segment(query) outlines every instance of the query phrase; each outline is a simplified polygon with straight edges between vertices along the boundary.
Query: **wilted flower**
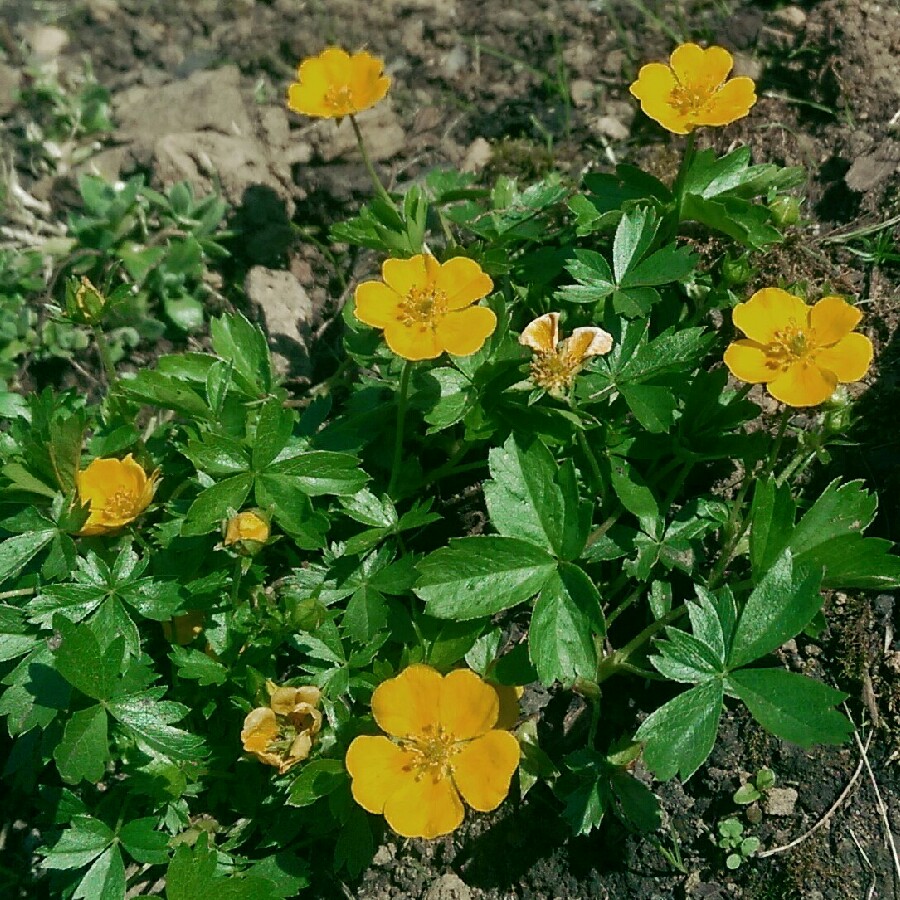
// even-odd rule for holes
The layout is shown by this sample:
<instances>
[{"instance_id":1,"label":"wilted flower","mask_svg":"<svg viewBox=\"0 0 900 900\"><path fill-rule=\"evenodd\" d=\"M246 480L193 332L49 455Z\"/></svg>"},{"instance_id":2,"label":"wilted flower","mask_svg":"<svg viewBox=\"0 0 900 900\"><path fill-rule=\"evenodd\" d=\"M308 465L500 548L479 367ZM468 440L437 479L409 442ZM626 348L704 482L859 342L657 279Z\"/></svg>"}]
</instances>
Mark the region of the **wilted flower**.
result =
<instances>
[{"instance_id":1,"label":"wilted flower","mask_svg":"<svg viewBox=\"0 0 900 900\"><path fill-rule=\"evenodd\" d=\"M372 697L372 712L377 723L390 736L361 736L354 739L347 752L346 765L352 779L352 797L369 812L383 814L391 827L402 836L432 838L453 831L462 822L464 811L461 797L476 810L489 811L497 807L507 795L512 776L519 763L520 751L516 738L507 731L496 728L501 704L495 689L470 670L459 669L444 676L429 666L416 664L378 686Z\"/></svg>"},{"instance_id":2,"label":"wilted flower","mask_svg":"<svg viewBox=\"0 0 900 900\"><path fill-rule=\"evenodd\" d=\"M733 324L748 337L731 343L724 354L724 361L733 375L744 382L765 383L770 394L789 406L798 407L819 405L830 397L838 384L857 381L865 375L873 359L873 347L868 337L853 331L862 318L861 312L839 297L829 295L810 307L802 299L777 288L766 288L755 293L747 302L737 305L733 312Z\"/></svg>"},{"instance_id":3,"label":"wilted flower","mask_svg":"<svg viewBox=\"0 0 900 900\"><path fill-rule=\"evenodd\" d=\"M317 708L321 694L316 686L303 686L299 687L279 686L269 681L266 686L270 697L269 706L255 708L246 716L241 733L242 744L245 751L253 754L263 763L276 767L282 775L295 765L307 758L322 724L322 714Z\"/></svg>"},{"instance_id":4,"label":"wilted flower","mask_svg":"<svg viewBox=\"0 0 900 900\"><path fill-rule=\"evenodd\" d=\"M270 525L266 518L255 511L247 510L233 516L225 522L223 545L228 546L234 546L246 553L254 553L258 550L268 541L270 534Z\"/></svg>"},{"instance_id":5,"label":"wilted flower","mask_svg":"<svg viewBox=\"0 0 900 900\"><path fill-rule=\"evenodd\" d=\"M733 58L726 49L716 46L705 49L691 42L677 47L670 56L670 64L652 63L643 66L639 71L638 78L629 88L631 94L640 100L642 111L672 133L685 134L700 126L723 126L745 116L756 101L754 81L746 76L726 80L733 66Z\"/></svg>"},{"instance_id":6,"label":"wilted flower","mask_svg":"<svg viewBox=\"0 0 900 900\"><path fill-rule=\"evenodd\" d=\"M206 617L203 611L193 610L186 613L174 616L170 621L165 621L161 623L165 638L172 643L183 646L189 644L202 632Z\"/></svg>"},{"instance_id":7,"label":"wilted flower","mask_svg":"<svg viewBox=\"0 0 900 900\"><path fill-rule=\"evenodd\" d=\"M330 46L317 56L305 59L299 64L297 72L298 81L289 86L287 106L293 111L315 117L336 118L354 114L373 106L385 96L390 85L390 78L383 74L384 62L363 50L350 56L345 50Z\"/></svg>"},{"instance_id":8,"label":"wilted flower","mask_svg":"<svg viewBox=\"0 0 900 900\"><path fill-rule=\"evenodd\" d=\"M153 497L157 484L158 471L148 475L129 453L124 459L110 458L99 458L92 461L87 468L76 473L76 488L82 504L90 504L89 517L79 532L81 536L110 535L134 520L146 509Z\"/></svg>"},{"instance_id":9,"label":"wilted flower","mask_svg":"<svg viewBox=\"0 0 900 900\"><path fill-rule=\"evenodd\" d=\"M491 292L494 283L475 261L464 257L455 257L441 264L427 252L407 259L387 259L382 266L383 281L369 281L358 285L355 294L355 315L362 322L384 330L385 341L395 354L409 360L433 359L445 351L458 356L468 356L478 351L496 327L497 319L492 309L472 305Z\"/></svg>"},{"instance_id":10,"label":"wilted flower","mask_svg":"<svg viewBox=\"0 0 900 900\"><path fill-rule=\"evenodd\" d=\"M589 357L607 354L612 349L612 336L599 327L581 327L575 329L570 337L559 341L559 313L553 312L541 316L529 323L519 337L519 343L532 349L534 355L531 365L531 379L537 386L554 394L561 394L570 388L576 376Z\"/></svg>"}]
</instances>

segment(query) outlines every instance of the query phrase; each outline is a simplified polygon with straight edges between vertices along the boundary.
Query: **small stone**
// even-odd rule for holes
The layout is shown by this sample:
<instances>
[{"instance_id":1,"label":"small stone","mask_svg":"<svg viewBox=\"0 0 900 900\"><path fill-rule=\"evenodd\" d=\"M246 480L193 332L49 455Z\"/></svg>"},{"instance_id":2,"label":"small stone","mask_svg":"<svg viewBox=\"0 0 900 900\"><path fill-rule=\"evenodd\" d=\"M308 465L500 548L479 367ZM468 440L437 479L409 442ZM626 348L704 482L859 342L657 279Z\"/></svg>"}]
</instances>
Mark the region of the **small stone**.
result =
<instances>
[{"instance_id":1,"label":"small stone","mask_svg":"<svg viewBox=\"0 0 900 900\"><path fill-rule=\"evenodd\" d=\"M798 793L796 789L787 787L783 788L773 787L765 794L765 810L768 815L777 816L790 816L794 814L795 807L798 797Z\"/></svg>"},{"instance_id":2,"label":"small stone","mask_svg":"<svg viewBox=\"0 0 900 900\"><path fill-rule=\"evenodd\" d=\"M629 136L629 130L618 118L611 116L601 116L591 124L591 130L596 132L611 140L620 141L626 140Z\"/></svg>"},{"instance_id":3,"label":"small stone","mask_svg":"<svg viewBox=\"0 0 900 900\"><path fill-rule=\"evenodd\" d=\"M578 78L572 81L570 85L570 94L572 101L576 107L585 107L591 105L595 94L595 84L587 79Z\"/></svg>"},{"instance_id":4,"label":"small stone","mask_svg":"<svg viewBox=\"0 0 900 900\"><path fill-rule=\"evenodd\" d=\"M374 161L382 161L392 158L404 148L406 142L405 133L390 102L383 102L362 112L356 117L369 157ZM316 122L310 136L316 150L323 161L329 162L357 151L357 141L351 122L345 118L340 124L330 119Z\"/></svg>"},{"instance_id":5,"label":"small stone","mask_svg":"<svg viewBox=\"0 0 900 900\"><path fill-rule=\"evenodd\" d=\"M372 860L372 866L384 867L393 861L396 853L391 851L391 845L382 845L376 852Z\"/></svg>"},{"instance_id":6,"label":"small stone","mask_svg":"<svg viewBox=\"0 0 900 900\"><path fill-rule=\"evenodd\" d=\"M457 44L446 53L441 56L439 63L442 74L449 79L454 79L469 66L469 54L464 44Z\"/></svg>"},{"instance_id":7,"label":"small stone","mask_svg":"<svg viewBox=\"0 0 900 900\"><path fill-rule=\"evenodd\" d=\"M797 29L805 27L807 19L807 12L798 6L787 6L777 10L772 13L774 19L791 28Z\"/></svg>"},{"instance_id":8,"label":"small stone","mask_svg":"<svg viewBox=\"0 0 900 900\"><path fill-rule=\"evenodd\" d=\"M421 56L424 44L424 19L420 18L416 18L408 22L403 28L401 35L401 43L408 53L415 56Z\"/></svg>"},{"instance_id":9,"label":"small stone","mask_svg":"<svg viewBox=\"0 0 900 900\"><path fill-rule=\"evenodd\" d=\"M425 895L424 900L471 900L472 893L469 887L454 873L447 873L435 881L429 888Z\"/></svg>"},{"instance_id":10,"label":"small stone","mask_svg":"<svg viewBox=\"0 0 900 900\"><path fill-rule=\"evenodd\" d=\"M596 51L589 45L585 43L580 43L567 47L563 52L563 59L567 66L580 74L587 73L591 71L596 65Z\"/></svg>"},{"instance_id":11,"label":"small stone","mask_svg":"<svg viewBox=\"0 0 900 900\"><path fill-rule=\"evenodd\" d=\"M69 36L66 31L56 26L47 25L33 27L27 35L27 40L35 61L42 62L50 61L59 57L63 50L69 42Z\"/></svg>"},{"instance_id":12,"label":"small stone","mask_svg":"<svg viewBox=\"0 0 900 900\"><path fill-rule=\"evenodd\" d=\"M763 73L764 66L762 61L754 55L737 51L734 55L734 64L733 75L749 77L758 83Z\"/></svg>"},{"instance_id":13,"label":"small stone","mask_svg":"<svg viewBox=\"0 0 900 900\"><path fill-rule=\"evenodd\" d=\"M250 300L262 310L276 368L280 374L307 372L310 365L307 345L315 312L311 298L290 272L255 266L248 273L245 283L245 290Z\"/></svg>"},{"instance_id":14,"label":"small stone","mask_svg":"<svg viewBox=\"0 0 900 900\"><path fill-rule=\"evenodd\" d=\"M462 165L462 170L466 172L478 172L484 169L491 160L493 153L490 143L484 137L479 137L472 142L467 149Z\"/></svg>"},{"instance_id":15,"label":"small stone","mask_svg":"<svg viewBox=\"0 0 900 900\"><path fill-rule=\"evenodd\" d=\"M21 71L10 66L0 63L0 116L3 116L10 112L17 105L18 99L18 94L21 84Z\"/></svg>"},{"instance_id":16,"label":"small stone","mask_svg":"<svg viewBox=\"0 0 900 900\"><path fill-rule=\"evenodd\" d=\"M262 136L269 147L278 150L285 148L290 144L290 125L285 109L281 106L268 106L260 109L259 114Z\"/></svg>"},{"instance_id":17,"label":"small stone","mask_svg":"<svg viewBox=\"0 0 900 900\"><path fill-rule=\"evenodd\" d=\"M88 13L95 23L100 24L104 24L110 21L117 12L119 5L118 0L88 0L87 9Z\"/></svg>"}]
</instances>

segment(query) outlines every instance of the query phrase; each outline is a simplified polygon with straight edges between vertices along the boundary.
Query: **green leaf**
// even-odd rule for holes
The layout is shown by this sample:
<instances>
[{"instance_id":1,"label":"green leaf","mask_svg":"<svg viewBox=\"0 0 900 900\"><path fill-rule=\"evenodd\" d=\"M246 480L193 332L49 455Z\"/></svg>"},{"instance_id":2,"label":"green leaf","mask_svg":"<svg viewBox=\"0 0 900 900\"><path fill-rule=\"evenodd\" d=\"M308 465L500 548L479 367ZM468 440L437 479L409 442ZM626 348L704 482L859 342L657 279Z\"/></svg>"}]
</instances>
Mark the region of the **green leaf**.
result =
<instances>
[{"instance_id":1,"label":"green leaf","mask_svg":"<svg viewBox=\"0 0 900 900\"><path fill-rule=\"evenodd\" d=\"M676 403L676 396L670 387L635 383L619 385L620 392L637 420L649 433L666 433L674 423Z\"/></svg>"},{"instance_id":2,"label":"green leaf","mask_svg":"<svg viewBox=\"0 0 900 900\"><path fill-rule=\"evenodd\" d=\"M622 505L639 519L646 530L653 535L659 525L659 508L654 494L646 484L642 476L631 465L628 461L620 457L610 457L610 473L612 486Z\"/></svg>"},{"instance_id":3,"label":"green leaf","mask_svg":"<svg viewBox=\"0 0 900 900\"><path fill-rule=\"evenodd\" d=\"M613 270L617 284L622 285L626 275L644 255L652 244L658 225L655 213L650 207L638 206L625 211L616 230L613 246Z\"/></svg>"},{"instance_id":4,"label":"green leaf","mask_svg":"<svg viewBox=\"0 0 900 900\"><path fill-rule=\"evenodd\" d=\"M42 864L43 868L67 870L81 868L94 860L107 848L114 838L114 834L111 829L99 820L87 815L75 815L54 846L48 850Z\"/></svg>"},{"instance_id":5,"label":"green leaf","mask_svg":"<svg viewBox=\"0 0 900 900\"><path fill-rule=\"evenodd\" d=\"M484 483L485 500L492 524L504 536L523 539L558 555L561 549L564 525L568 509L577 504L577 497L564 497L557 478L558 466L551 453L541 441L535 438L525 444L510 435L502 447L493 448L489 454L489 463L492 479Z\"/></svg>"},{"instance_id":6,"label":"green leaf","mask_svg":"<svg viewBox=\"0 0 900 900\"><path fill-rule=\"evenodd\" d=\"M734 668L744 665L774 650L799 633L812 619L822 606L822 597L819 590L821 579L820 573L794 567L789 549L777 561L752 592L738 620L728 666Z\"/></svg>"},{"instance_id":7,"label":"green leaf","mask_svg":"<svg viewBox=\"0 0 900 900\"><path fill-rule=\"evenodd\" d=\"M170 409L187 417L205 420L210 417L210 410L204 399L182 381L155 370L141 370L132 378L122 380L119 386L128 396L149 405Z\"/></svg>"},{"instance_id":8,"label":"green leaf","mask_svg":"<svg viewBox=\"0 0 900 900\"><path fill-rule=\"evenodd\" d=\"M94 862L81 881L73 896L73 900L124 900L126 883L124 864L118 846L111 846L98 858Z\"/></svg>"},{"instance_id":9,"label":"green leaf","mask_svg":"<svg viewBox=\"0 0 900 900\"><path fill-rule=\"evenodd\" d=\"M639 832L650 834L656 831L661 826L661 814L659 800L649 788L626 771L614 770L609 777L611 791L617 801L615 812L624 823Z\"/></svg>"},{"instance_id":10,"label":"green leaf","mask_svg":"<svg viewBox=\"0 0 900 900\"><path fill-rule=\"evenodd\" d=\"M210 323L210 335L214 352L225 361L232 363L235 371L239 374L262 395L269 394L273 380L270 357L264 334L257 326L253 325L239 312L212 319Z\"/></svg>"},{"instance_id":11,"label":"green leaf","mask_svg":"<svg viewBox=\"0 0 900 900\"><path fill-rule=\"evenodd\" d=\"M35 633L30 633L25 621L25 615L24 611L15 607L0 605L0 663L11 660L26 653L39 643L41 639Z\"/></svg>"},{"instance_id":12,"label":"green leaf","mask_svg":"<svg viewBox=\"0 0 900 900\"><path fill-rule=\"evenodd\" d=\"M429 426L428 433L432 434L451 426L462 420L471 403L472 388L470 379L456 369L448 367L439 367L429 370L423 377L428 394L435 397L434 402L424 411L424 417Z\"/></svg>"},{"instance_id":13,"label":"green leaf","mask_svg":"<svg viewBox=\"0 0 900 900\"><path fill-rule=\"evenodd\" d=\"M771 225L771 215L766 208L732 196L726 196L716 200L705 199L694 194L686 194L682 204L682 221L695 220L714 230L724 233L739 242L755 249L761 249L768 244L781 242L782 237L779 231Z\"/></svg>"},{"instance_id":14,"label":"green leaf","mask_svg":"<svg viewBox=\"0 0 900 900\"><path fill-rule=\"evenodd\" d=\"M805 676L780 669L742 669L729 674L726 684L729 690L746 704L751 713L763 727L780 738L807 748L817 743L842 744L853 731L852 723L833 707L846 698L846 694Z\"/></svg>"},{"instance_id":15,"label":"green leaf","mask_svg":"<svg viewBox=\"0 0 900 900\"><path fill-rule=\"evenodd\" d=\"M791 495L790 487L786 484L779 486L772 477L755 482L751 511L750 552L751 563L754 573L759 575L768 570L788 544L794 524L796 506Z\"/></svg>"},{"instance_id":16,"label":"green leaf","mask_svg":"<svg viewBox=\"0 0 900 900\"><path fill-rule=\"evenodd\" d=\"M90 626L72 623L60 615L54 618L53 627L59 634L60 640L55 652L56 670L74 687L90 698L100 701L108 700L113 694L118 678L122 656L122 645L112 644L105 653Z\"/></svg>"},{"instance_id":17,"label":"green leaf","mask_svg":"<svg viewBox=\"0 0 900 900\"><path fill-rule=\"evenodd\" d=\"M169 836L157 830L158 820L152 817L148 817L129 821L119 830L119 838L123 847L136 862L147 864L165 864L169 858L168 848Z\"/></svg>"},{"instance_id":18,"label":"green leaf","mask_svg":"<svg viewBox=\"0 0 900 900\"><path fill-rule=\"evenodd\" d=\"M203 491L193 502L182 525L182 536L192 536L206 534L220 527L221 523L228 515L230 510L236 511L240 509L249 493L254 479L251 473L243 473L226 479Z\"/></svg>"},{"instance_id":19,"label":"green leaf","mask_svg":"<svg viewBox=\"0 0 900 900\"><path fill-rule=\"evenodd\" d=\"M717 677L689 689L653 712L641 725L636 734L637 740L644 741L644 760L649 769L661 780L669 780L677 774L686 781L707 758L715 742L723 701L723 684Z\"/></svg>"},{"instance_id":20,"label":"green leaf","mask_svg":"<svg viewBox=\"0 0 900 900\"><path fill-rule=\"evenodd\" d=\"M349 812L340 829L335 847L334 860L335 869L345 868L352 878L358 877L371 863L375 849L369 818L360 806L350 805Z\"/></svg>"},{"instance_id":21,"label":"green leaf","mask_svg":"<svg viewBox=\"0 0 900 900\"><path fill-rule=\"evenodd\" d=\"M283 900L292 894L292 887L282 879L274 879L268 876L264 870L227 876L218 874L216 850L207 847L205 834L192 848L184 844L178 846L166 872L166 900L206 900L211 897L221 900Z\"/></svg>"},{"instance_id":22,"label":"green leaf","mask_svg":"<svg viewBox=\"0 0 900 900\"><path fill-rule=\"evenodd\" d=\"M253 447L252 464L255 471L260 472L274 460L287 444L291 436L294 420L293 411L285 408L278 398L270 398L259 410Z\"/></svg>"},{"instance_id":23,"label":"green leaf","mask_svg":"<svg viewBox=\"0 0 900 900\"><path fill-rule=\"evenodd\" d=\"M196 680L201 686L224 684L228 676L228 671L226 667L200 650L177 646L173 646L169 656L176 667L179 679Z\"/></svg>"},{"instance_id":24,"label":"green leaf","mask_svg":"<svg viewBox=\"0 0 900 900\"><path fill-rule=\"evenodd\" d=\"M56 529L48 530L34 531L8 538L0 544L0 583L19 573L23 567L57 535Z\"/></svg>"},{"instance_id":25,"label":"green leaf","mask_svg":"<svg viewBox=\"0 0 900 900\"><path fill-rule=\"evenodd\" d=\"M619 285L624 288L631 288L645 286L657 286L686 279L693 271L697 262L697 256L687 247L679 247L674 244L668 244L644 259L627 273Z\"/></svg>"},{"instance_id":26,"label":"green leaf","mask_svg":"<svg viewBox=\"0 0 900 900\"><path fill-rule=\"evenodd\" d=\"M384 596L377 590L368 585L364 585L352 594L346 608L343 620L343 624L351 638L359 643L366 643L387 626L388 612Z\"/></svg>"},{"instance_id":27,"label":"green leaf","mask_svg":"<svg viewBox=\"0 0 900 900\"><path fill-rule=\"evenodd\" d=\"M860 480L842 484L836 478L827 487L798 523L790 539L790 547L795 556L799 556L836 537L842 537L850 533L862 533L874 518L878 503L877 496L868 492Z\"/></svg>"},{"instance_id":28,"label":"green leaf","mask_svg":"<svg viewBox=\"0 0 900 900\"><path fill-rule=\"evenodd\" d=\"M327 494L344 495L354 495L363 488L368 480L366 473L359 469L357 458L349 454L329 451L310 451L282 461L269 468L268 473L289 475L295 478L297 482L308 495L315 496Z\"/></svg>"},{"instance_id":29,"label":"green leaf","mask_svg":"<svg viewBox=\"0 0 900 900\"><path fill-rule=\"evenodd\" d=\"M78 784L82 779L92 783L97 783L102 779L106 771L106 763L109 757L106 713L102 706L96 705L73 713L66 724L62 739L54 751L54 755L60 775L65 782Z\"/></svg>"},{"instance_id":30,"label":"green leaf","mask_svg":"<svg viewBox=\"0 0 900 900\"><path fill-rule=\"evenodd\" d=\"M578 249L574 250L574 258L566 264L566 269L580 284L572 286L567 286L556 292L555 297L565 302L595 304L613 293L616 289L617 285L606 259L596 251Z\"/></svg>"},{"instance_id":31,"label":"green leaf","mask_svg":"<svg viewBox=\"0 0 900 900\"><path fill-rule=\"evenodd\" d=\"M834 538L796 557L796 562L818 570L824 568L825 572L821 583L824 588L891 590L900 586L900 558L891 552L895 545L890 541L877 538L868 538L852 533L839 538Z\"/></svg>"},{"instance_id":32,"label":"green leaf","mask_svg":"<svg viewBox=\"0 0 900 900\"><path fill-rule=\"evenodd\" d=\"M176 297L168 296L164 298L163 306L165 314L176 327L188 333L200 331L204 325L204 304L190 295L182 295Z\"/></svg>"},{"instance_id":33,"label":"green leaf","mask_svg":"<svg viewBox=\"0 0 900 900\"><path fill-rule=\"evenodd\" d=\"M594 637L605 633L599 593L593 583L581 569L565 562L544 584L536 601L529 630L529 654L542 683L549 685L558 680L569 684L580 676L592 680L597 678L597 658Z\"/></svg>"},{"instance_id":34,"label":"green leaf","mask_svg":"<svg viewBox=\"0 0 900 900\"><path fill-rule=\"evenodd\" d=\"M56 419L50 422L50 440L49 453L59 486L64 493L69 494L75 490L76 486L75 476L79 469L85 429L85 419L83 411L64 419Z\"/></svg>"},{"instance_id":35,"label":"green leaf","mask_svg":"<svg viewBox=\"0 0 900 900\"><path fill-rule=\"evenodd\" d=\"M696 637L674 628L670 628L665 631L668 639L656 642L658 654L650 656L650 661L657 670L667 678L680 683L702 683L723 671L723 659L716 652Z\"/></svg>"},{"instance_id":36,"label":"green leaf","mask_svg":"<svg viewBox=\"0 0 900 900\"><path fill-rule=\"evenodd\" d=\"M280 527L287 532L301 549L313 550L325 547L325 534L328 528L328 519L314 510L303 483L293 476L277 474L263 474L256 477L255 490L256 503L259 507L272 511L273 517Z\"/></svg>"},{"instance_id":37,"label":"green leaf","mask_svg":"<svg viewBox=\"0 0 900 900\"><path fill-rule=\"evenodd\" d=\"M327 795L348 782L348 775L343 763L339 760L327 759L318 759L305 764L289 789L288 804L292 806L303 807L311 805L319 799Z\"/></svg>"},{"instance_id":38,"label":"green leaf","mask_svg":"<svg viewBox=\"0 0 900 900\"><path fill-rule=\"evenodd\" d=\"M108 712L141 742L151 749L173 760L196 760L204 754L204 743L201 737L173 727L172 723L181 720L189 711L186 706L169 701L160 701L149 695L132 694L110 701L108 705Z\"/></svg>"},{"instance_id":39,"label":"green leaf","mask_svg":"<svg viewBox=\"0 0 900 900\"><path fill-rule=\"evenodd\" d=\"M197 469L215 477L235 475L246 471L249 467L249 457L245 448L239 441L215 434L204 434L201 440L189 440L183 452L193 462Z\"/></svg>"},{"instance_id":40,"label":"green leaf","mask_svg":"<svg viewBox=\"0 0 900 900\"><path fill-rule=\"evenodd\" d=\"M430 635L424 626L429 622L437 623L438 629L428 648L427 662L439 670L445 671L449 669L465 656L474 645L487 623L481 619L458 621L435 620L423 616L420 622L427 641Z\"/></svg>"},{"instance_id":41,"label":"green leaf","mask_svg":"<svg viewBox=\"0 0 900 900\"><path fill-rule=\"evenodd\" d=\"M440 618L469 619L493 614L529 599L537 593L556 569L556 560L545 551L526 541L502 536L480 536L452 540L449 547L440 549L421 560L417 566L420 577L413 591L427 604L426 613Z\"/></svg>"}]
</instances>

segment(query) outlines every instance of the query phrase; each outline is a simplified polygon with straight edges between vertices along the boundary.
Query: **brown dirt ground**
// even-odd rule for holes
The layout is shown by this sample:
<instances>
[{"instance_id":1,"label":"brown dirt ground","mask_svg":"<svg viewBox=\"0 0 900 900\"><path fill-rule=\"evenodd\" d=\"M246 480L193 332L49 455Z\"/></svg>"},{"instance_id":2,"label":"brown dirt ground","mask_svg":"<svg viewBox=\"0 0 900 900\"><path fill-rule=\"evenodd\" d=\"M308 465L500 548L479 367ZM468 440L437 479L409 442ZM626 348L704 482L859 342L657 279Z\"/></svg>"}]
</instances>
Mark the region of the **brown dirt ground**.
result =
<instances>
[{"instance_id":1,"label":"brown dirt ground","mask_svg":"<svg viewBox=\"0 0 900 900\"><path fill-rule=\"evenodd\" d=\"M297 60L331 43L368 48L384 57L394 80L391 109L371 127L382 165L399 182L440 164L483 166L528 178L554 164L574 173L629 158L661 172L671 171L679 144L635 112L626 88L642 61L665 58L676 36L719 43L735 51L740 70L758 79L760 99L750 118L705 138L722 150L734 142L750 143L756 160L806 166L810 174L802 223L785 247L758 257L756 283L805 278L813 295L827 288L855 295L867 310L866 326L876 343L879 366L857 408L858 422L821 477L863 477L882 492L881 534L900 539L897 414L897 327L900 269L876 264L848 251L847 234L900 214L900 9L895 0L819 0L791 6L753 0L518 0L232 0L104 0L22 3L0 1L0 39L12 68L25 64L20 49L41 21L64 29L63 67L88 54L100 81L115 93L118 119L131 124L101 156L104 171L145 170L160 183L190 174L203 186L203 169L159 154L156 141L167 134L204 130L213 160L232 173L221 182L238 207L238 222L250 231L239 273L256 264L290 274L306 291L314 307L305 335L314 367L333 339L329 326L357 263L337 249L297 239L292 224L326 244L327 225L348 215L369 192L365 173L352 150L327 128L285 116L281 100ZM570 840L549 795L536 788L520 806L510 801L495 815L474 819L452 837L430 843L386 838L359 884L335 885L321 896L494 900L602 898L886 898L900 896L885 829L900 843L900 642L894 595L830 597L829 628L815 643L805 639L784 649L786 665L822 676L850 692L854 719L876 723L868 754L873 776L864 769L843 804L815 834L791 850L728 872L713 839L715 821L740 812L730 798L743 779L766 763L799 796L793 809L746 826L768 848L785 845L821 821L852 778L861 756L855 745L804 752L771 739L739 711L725 718L713 757L688 784L657 785L672 832L659 835L667 847L677 835L687 875L673 870L652 842L637 840L609 824L590 837ZM202 112L183 97L192 126L147 111L154 95L202 80L205 69L220 72L203 82ZM234 105L255 141L246 160L246 148L222 144ZM66 177L27 183L36 193L62 205L66 196ZM491 144L490 160L476 158L483 139ZM640 691L632 700L639 710L653 708Z\"/></svg>"}]
</instances>

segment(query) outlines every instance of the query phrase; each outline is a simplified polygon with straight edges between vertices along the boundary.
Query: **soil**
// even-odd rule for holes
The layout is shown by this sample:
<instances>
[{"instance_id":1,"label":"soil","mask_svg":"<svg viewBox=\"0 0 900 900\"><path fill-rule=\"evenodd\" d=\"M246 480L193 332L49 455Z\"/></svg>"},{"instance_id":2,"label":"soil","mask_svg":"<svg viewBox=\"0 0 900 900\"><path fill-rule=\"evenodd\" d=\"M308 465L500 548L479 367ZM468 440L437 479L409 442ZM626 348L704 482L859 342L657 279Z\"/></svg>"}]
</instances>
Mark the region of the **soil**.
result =
<instances>
[{"instance_id":1,"label":"soil","mask_svg":"<svg viewBox=\"0 0 900 900\"><path fill-rule=\"evenodd\" d=\"M807 167L804 218L784 248L757 257L753 287L805 279L813 296L829 289L859 297L879 363L856 407L856 425L815 479L863 477L885 497L876 529L900 540L900 435L891 425L900 397L897 336L900 267L866 258L867 244L849 236L900 214L900 9L895 0L822 0L789 6L757 0L517 0L230 0L103 0L21 3L0 0L1 85L15 83L33 51L74 69L87 54L99 81L113 92L117 132L81 170L116 176L143 170L159 186L188 177L203 191L217 183L234 206L234 222L250 235L237 253L234 273L269 328L287 373L300 384L334 367L335 316L354 277L371 263L328 244L328 226L352 213L369 194L367 176L345 132L286 114L282 100L297 61L331 43L368 48L384 58L393 80L391 100L364 123L372 155L397 184L442 164L530 178L552 166L574 173L628 159L670 173L680 143L637 113L626 89L641 62L666 58L675 38L718 42L735 52L738 70L757 79L760 100L750 117L702 138L720 149L748 142L756 160ZM571 839L551 795L538 786L519 804L510 801L492 816L473 818L455 835L431 843L386 836L367 872L354 885L335 884L321 896L477 900L686 897L832 900L900 897L900 878L887 836L900 844L900 626L894 594L829 597L827 630L815 641L802 639L781 651L786 665L836 683L850 695L848 708L869 746L863 766L858 745L807 751L773 740L740 711L724 717L714 755L688 783L654 785L663 802L665 825L656 842L633 837L610 821L589 837ZM729 871L715 842L715 823L736 815L768 852L804 837L795 846ZM749 811L731 800L735 790L764 764L775 770L779 792ZM70 202L72 171L50 177L22 170L26 189L60 209ZM286 279L292 283L296 321L269 306ZM553 697L541 728L572 714L563 697ZM654 694L639 691L631 700L637 714L655 707ZM2 98L0 114L13 123L20 112ZM681 872L659 848L683 860Z\"/></svg>"}]
</instances>

